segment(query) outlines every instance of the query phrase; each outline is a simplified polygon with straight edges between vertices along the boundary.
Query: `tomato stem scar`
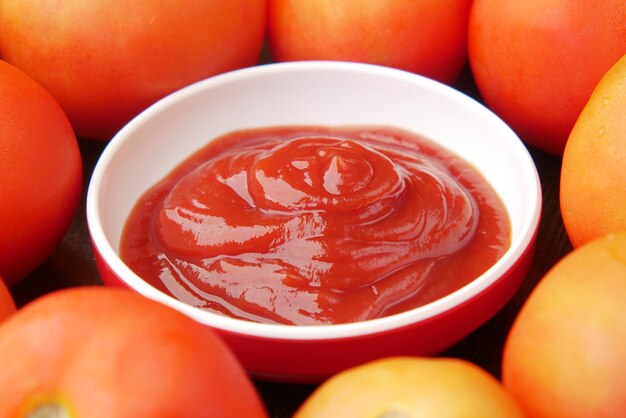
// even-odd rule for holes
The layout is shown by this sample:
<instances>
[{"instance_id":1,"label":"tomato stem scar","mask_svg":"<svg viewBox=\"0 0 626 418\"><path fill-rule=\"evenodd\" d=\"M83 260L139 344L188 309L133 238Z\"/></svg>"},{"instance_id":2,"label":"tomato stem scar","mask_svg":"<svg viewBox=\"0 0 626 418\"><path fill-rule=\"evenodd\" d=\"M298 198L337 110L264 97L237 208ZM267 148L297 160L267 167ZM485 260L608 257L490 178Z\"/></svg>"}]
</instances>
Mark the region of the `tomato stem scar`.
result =
<instances>
[{"instance_id":1,"label":"tomato stem scar","mask_svg":"<svg viewBox=\"0 0 626 418\"><path fill-rule=\"evenodd\" d=\"M26 418L72 418L66 407L60 403L56 402L48 402L50 403L41 404L37 406L31 411L26 415Z\"/></svg>"},{"instance_id":2,"label":"tomato stem scar","mask_svg":"<svg viewBox=\"0 0 626 418\"><path fill-rule=\"evenodd\" d=\"M393 410L391 411L386 411L377 417L379 418L409 418L409 416L402 412Z\"/></svg>"},{"instance_id":3,"label":"tomato stem scar","mask_svg":"<svg viewBox=\"0 0 626 418\"><path fill-rule=\"evenodd\" d=\"M21 409L22 412L17 415L21 418L71 418L77 416L74 412L70 401L65 396L58 394L52 395L36 396L26 401L26 402Z\"/></svg>"}]
</instances>

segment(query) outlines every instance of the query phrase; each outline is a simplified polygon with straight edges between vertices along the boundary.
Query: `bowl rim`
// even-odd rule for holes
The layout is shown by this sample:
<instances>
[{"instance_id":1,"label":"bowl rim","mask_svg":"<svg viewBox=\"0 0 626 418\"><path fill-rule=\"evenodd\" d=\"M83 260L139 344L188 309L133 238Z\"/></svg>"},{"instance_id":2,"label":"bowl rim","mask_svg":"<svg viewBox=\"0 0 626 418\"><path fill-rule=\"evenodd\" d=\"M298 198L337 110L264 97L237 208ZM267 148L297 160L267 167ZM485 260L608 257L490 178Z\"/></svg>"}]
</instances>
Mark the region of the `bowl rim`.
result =
<instances>
[{"instance_id":1,"label":"bowl rim","mask_svg":"<svg viewBox=\"0 0 626 418\"><path fill-rule=\"evenodd\" d=\"M513 268L532 244L539 227L542 203L541 186L535 164L527 149L515 132L487 107L468 95L450 86L429 78L402 70L371 64L331 61L298 61L294 62L271 63L238 69L195 82L160 99L139 114L119 131L107 144L95 165L87 190L86 209L87 226L93 247L114 275L129 288L148 298L169 306L212 328L228 333L260 338L299 341L344 339L382 333L427 321L465 303L478 295L492 285ZM258 77L273 73L278 74L312 70L358 71L386 77L403 78L423 85L473 108L482 118L495 125L506 134L506 140L523 167L532 193L527 196L528 204L533 210L525 218L519 233L503 256L484 273L467 284L451 293L425 305L389 316L353 323L325 325L291 325L260 323L224 316L191 306L157 289L137 275L123 263L106 235L99 211L104 174L127 137L131 136L144 122L158 116L160 112L189 97L220 85L251 77Z\"/></svg>"}]
</instances>

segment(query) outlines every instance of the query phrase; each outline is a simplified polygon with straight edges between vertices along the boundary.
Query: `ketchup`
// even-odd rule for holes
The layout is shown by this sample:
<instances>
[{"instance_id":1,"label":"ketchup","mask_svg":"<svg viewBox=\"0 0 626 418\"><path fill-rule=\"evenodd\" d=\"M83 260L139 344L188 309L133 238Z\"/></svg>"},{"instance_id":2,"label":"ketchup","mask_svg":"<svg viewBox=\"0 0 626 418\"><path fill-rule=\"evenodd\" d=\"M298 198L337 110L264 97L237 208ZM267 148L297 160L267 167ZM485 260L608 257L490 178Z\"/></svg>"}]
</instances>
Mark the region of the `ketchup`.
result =
<instances>
[{"instance_id":1,"label":"ketchup","mask_svg":"<svg viewBox=\"0 0 626 418\"><path fill-rule=\"evenodd\" d=\"M349 323L398 313L431 302L467 284L488 269L509 248L510 221L501 201L479 172L462 159L433 142L412 132L388 127L318 127L298 126L261 128L232 132L208 143L147 192L138 201L125 225L121 242L121 256L132 270L156 287L189 304L218 313L252 321L301 325Z\"/></svg>"}]
</instances>

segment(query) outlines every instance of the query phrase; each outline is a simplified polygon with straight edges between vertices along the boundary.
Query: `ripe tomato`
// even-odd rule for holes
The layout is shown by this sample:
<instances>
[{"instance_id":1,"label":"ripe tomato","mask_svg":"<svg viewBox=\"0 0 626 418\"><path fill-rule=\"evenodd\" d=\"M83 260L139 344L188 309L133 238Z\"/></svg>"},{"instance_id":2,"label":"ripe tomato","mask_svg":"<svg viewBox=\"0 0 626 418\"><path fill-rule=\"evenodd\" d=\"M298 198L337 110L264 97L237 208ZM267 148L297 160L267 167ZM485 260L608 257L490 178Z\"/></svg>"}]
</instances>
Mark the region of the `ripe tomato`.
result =
<instances>
[{"instance_id":1,"label":"ripe tomato","mask_svg":"<svg viewBox=\"0 0 626 418\"><path fill-rule=\"evenodd\" d=\"M626 54L602 78L579 117L568 139L563 156L560 183L560 204L563 221L572 245L576 247L612 232L626 231L626 118Z\"/></svg>"},{"instance_id":2,"label":"ripe tomato","mask_svg":"<svg viewBox=\"0 0 626 418\"><path fill-rule=\"evenodd\" d=\"M80 200L82 180L82 163L77 141L67 117L59 106L47 92L27 75L5 62L0 61L0 250L0 272L9 286L25 277L50 255L59 243L69 227Z\"/></svg>"},{"instance_id":3,"label":"ripe tomato","mask_svg":"<svg viewBox=\"0 0 626 418\"><path fill-rule=\"evenodd\" d=\"M459 359L443 358L390 357L348 369L332 377L315 390L295 414L293 418L316 418L339 417L364 418L377 417L432 418L493 417L522 418L523 414L515 401L503 388L495 378L474 364Z\"/></svg>"},{"instance_id":4,"label":"ripe tomato","mask_svg":"<svg viewBox=\"0 0 626 418\"><path fill-rule=\"evenodd\" d=\"M471 0L381 0L373 1L351 0L268 0L268 30L270 51L276 61L315 60L334 60L363 62L389 66L418 73L450 84L456 80L466 63L467 55L466 41L467 23Z\"/></svg>"},{"instance_id":5,"label":"ripe tomato","mask_svg":"<svg viewBox=\"0 0 626 418\"><path fill-rule=\"evenodd\" d=\"M182 2L163 0L122 1L92 0L87 3L81 0L5 0L0 3L0 48L3 58L21 69L43 85L57 100L65 110L78 136L104 140L108 139L136 114L163 96L197 80L222 72L257 63L263 43L265 23L265 0L194 0Z\"/></svg>"},{"instance_id":6,"label":"ripe tomato","mask_svg":"<svg viewBox=\"0 0 626 418\"><path fill-rule=\"evenodd\" d=\"M604 236L577 248L556 264L543 278L531 294L516 319L507 338L503 355L502 374L504 386L520 403L528 417L555 418L606 418L623 417L626 410L626 318L624 307L626 296L626 233Z\"/></svg>"},{"instance_id":7,"label":"ripe tomato","mask_svg":"<svg viewBox=\"0 0 626 418\"><path fill-rule=\"evenodd\" d=\"M530 145L556 155L561 155L571 129L594 88L602 76L626 51L626 2L622 0L584 1L560 0L531 0L521 1L499 0L475 0L470 14L468 38L470 65L479 90L488 106L503 119Z\"/></svg>"},{"instance_id":8,"label":"ripe tomato","mask_svg":"<svg viewBox=\"0 0 626 418\"><path fill-rule=\"evenodd\" d=\"M126 290L101 287L78 287L50 293L26 305L0 326L0 358L5 359L0 376L0 417L66 416L75 418L206 417L262 418L268 416L254 387L234 356L218 336L205 326L174 310Z\"/></svg>"},{"instance_id":9,"label":"ripe tomato","mask_svg":"<svg viewBox=\"0 0 626 418\"><path fill-rule=\"evenodd\" d=\"M0 322L4 321L8 317L14 313L16 309L15 303L11 294L9 290L6 286L2 278L0 276Z\"/></svg>"}]
</instances>

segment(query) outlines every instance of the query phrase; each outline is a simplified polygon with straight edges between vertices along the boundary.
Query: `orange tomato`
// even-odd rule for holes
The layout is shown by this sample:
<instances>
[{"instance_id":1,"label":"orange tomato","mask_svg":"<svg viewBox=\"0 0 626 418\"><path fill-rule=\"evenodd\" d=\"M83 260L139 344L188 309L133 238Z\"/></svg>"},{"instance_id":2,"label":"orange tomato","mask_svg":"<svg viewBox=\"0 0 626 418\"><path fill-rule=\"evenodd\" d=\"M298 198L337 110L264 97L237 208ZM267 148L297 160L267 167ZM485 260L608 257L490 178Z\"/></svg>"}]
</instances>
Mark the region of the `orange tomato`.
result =
<instances>
[{"instance_id":1,"label":"orange tomato","mask_svg":"<svg viewBox=\"0 0 626 418\"><path fill-rule=\"evenodd\" d=\"M0 323L15 312L16 308L15 303L11 294L9 290L6 286L2 278L0 276Z\"/></svg>"},{"instance_id":2,"label":"orange tomato","mask_svg":"<svg viewBox=\"0 0 626 418\"><path fill-rule=\"evenodd\" d=\"M477 86L486 104L503 119L530 145L556 155L561 155L571 129L597 83L610 66L626 53L626 2L622 0L585 1L577 0L532 0L520 1L498 0L475 0L470 14L468 34L469 60Z\"/></svg>"},{"instance_id":3,"label":"orange tomato","mask_svg":"<svg viewBox=\"0 0 626 418\"><path fill-rule=\"evenodd\" d=\"M82 164L80 150L68 119L58 104L44 89L29 77L6 62L0 61L0 258L0 273L10 287L31 272L48 257L57 246L70 226L81 197L82 175Z\"/></svg>"},{"instance_id":4,"label":"orange tomato","mask_svg":"<svg viewBox=\"0 0 626 418\"><path fill-rule=\"evenodd\" d=\"M503 382L506 389L515 396L529 417L546 418L605 418L623 417L626 410L626 315L624 309L626 298L626 233L604 237L577 248L565 257L548 272L531 294L515 321L505 344L502 368Z\"/></svg>"},{"instance_id":5,"label":"orange tomato","mask_svg":"<svg viewBox=\"0 0 626 418\"><path fill-rule=\"evenodd\" d=\"M448 83L455 81L466 64L467 56L466 38L467 32L467 23L471 0L454 0L445 2L438 0L381 0L373 1L351 0L268 0L268 31L270 51L275 61L316 60L334 60L363 62L389 66L418 73Z\"/></svg>"},{"instance_id":6,"label":"orange tomato","mask_svg":"<svg viewBox=\"0 0 626 418\"><path fill-rule=\"evenodd\" d=\"M38 81L57 99L68 115L78 136L93 139L107 140L136 114L163 96L188 84L221 72L255 64L259 57L264 39L266 0L193 0L182 3L164 0L123 1L93 0L87 3L80 0L3 0L0 4L0 48L3 58L21 69Z\"/></svg>"},{"instance_id":7,"label":"orange tomato","mask_svg":"<svg viewBox=\"0 0 626 418\"><path fill-rule=\"evenodd\" d=\"M560 204L563 221L572 245L576 247L612 232L626 231L626 54L614 65L600 81L578 119L568 139L563 157L560 181Z\"/></svg>"},{"instance_id":8,"label":"orange tomato","mask_svg":"<svg viewBox=\"0 0 626 418\"><path fill-rule=\"evenodd\" d=\"M391 357L372 362L346 370L332 377L315 390L297 411L293 418L314 418L343 417L358 418L389 417L419 418L505 417L509 418L522 417L521 411L515 401L501 386L495 378L474 364L458 359L444 358Z\"/></svg>"},{"instance_id":9,"label":"orange tomato","mask_svg":"<svg viewBox=\"0 0 626 418\"><path fill-rule=\"evenodd\" d=\"M59 416L76 418L199 417L234 417L258 418L268 416L253 385L232 353L217 335L205 326L174 310L126 290L101 287L78 287L50 293L24 306L0 326L0 358L4 359L0 376L0 416L33 418Z\"/></svg>"}]
</instances>

